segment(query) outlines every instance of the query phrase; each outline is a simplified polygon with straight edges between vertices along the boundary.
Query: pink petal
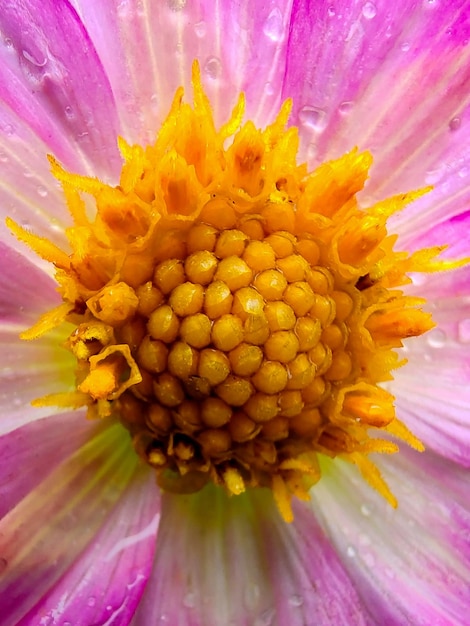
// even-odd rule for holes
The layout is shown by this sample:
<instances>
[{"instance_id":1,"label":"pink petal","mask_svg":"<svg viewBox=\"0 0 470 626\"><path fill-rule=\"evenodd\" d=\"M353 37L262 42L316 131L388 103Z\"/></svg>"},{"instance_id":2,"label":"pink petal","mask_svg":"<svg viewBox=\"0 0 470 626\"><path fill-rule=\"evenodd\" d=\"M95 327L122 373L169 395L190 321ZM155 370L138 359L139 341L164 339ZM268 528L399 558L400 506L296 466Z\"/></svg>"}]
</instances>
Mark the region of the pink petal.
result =
<instances>
[{"instance_id":1,"label":"pink petal","mask_svg":"<svg viewBox=\"0 0 470 626\"><path fill-rule=\"evenodd\" d=\"M393 230L402 233L414 232L466 210L470 199L468 176L470 169L470 150L467 142L470 105L470 26L468 1L428 2L373 0L355 3L345 2L337 3L297 0L293 5L283 95L295 98L292 122L300 126L305 154L312 163L338 156L356 145L373 153L374 163L364 202L395 193L432 184L437 188L393 220Z\"/></svg>"},{"instance_id":2,"label":"pink petal","mask_svg":"<svg viewBox=\"0 0 470 626\"><path fill-rule=\"evenodd\" d=\"M116 147L117 121L113 95L108 81L92 43L76 13L65 0L25 0L20 3L7 3L0 13L0 27L4 44L0 50L0 99L23 120L24 124L29 125L56 156L70 166L79 166L81 159L92 163L95 173L117 171L120 161ZM14 138L15 127L3 131Z\"/></svg>"},{"instance_id":3,"label":"pink petal","mask_svg":"<svg viewBox=\"0 0 470 626\"><path fill-rule=\"evenodd\" d=\"M420 295L428 295L434 319L438 326L423 337L409 341L404 355L408 360L408 364L394 373L395 381L390 387L395 396L398 415L427 446L465 466L470 467L470 300L459 296L437 300L423 287Z\"/></svg>"},{"instance_id":4,"label":"pink petal","mask_svg":"<svg viewBox=\"0 0 470 626\"><path fill-rule=\"evenodd\" d=\"M24 328L36 322L39 315L48 309L53 308L58 302L58 296L55 290L54 281L46 274L13 249L0 242L0 322L2 326L7 323L16 325Z\"/></svg>"},{"instance_id":5,"label":"pink petal","mask_svg":"<svg viewBox=\"0 0 470 626\"><path fill-rule=\"evenodd\" d=\"M77 626L124 624L129 623L143 592L153 564L160 498L153 474L147 470L135 476L94 538L56 585L23 619L18 622L18 626L28 626L32 624L63 625L68 623Z\"/></svg>"},{"instance_id":6,"label":"pink petal","mask_svg":"<svg viewBox=\"0 0 470 626\"><path fill-rule=\"evenodd\" d=\"M199 60L203 75L203 80L219 123L226 121L241 89L247 92L248 114L265 125L279 106L284 69L290 10L290 1L282 0L275 5L260 3L255 6L248 0L237 2L225 2L173 0L166 2L124 2L117 5L111 0L96 2L75 0L74 4L86 25L110 78L119 108L119 114L126 138L132 141L152 141L161 121L166 114L177 86L184 85L189 99L191 92L190 86L191 66L194 59Z\"/></svg>"},{"instance_id":7,"label":"pink petal","mask_svg":"<svg viewBox=\"0 0 470 626\"><path fill-rule=\"evenodd\" d=\"M281 520L268 491L254 490L231 499L215 487L210 487L190 497L164 494L154 570L132 626L146 626L160 622L182 626L218 626L231 624L235 626L272 625L304 626L314 620L317 625L348 624L368 624L367 610L360 604L352 582L345 574L334 551L312 515L304 505L296 506L294 523L290 525Z\"/></svg>"},{"instance_id":8,"label":"pink petal","mask_svg":"<svg viewBox=\"0 0 470 626\"><path fill-rule=\"evenodd\" d=\"M31 491L36 487L59 465L97 432L97 424L86 420L83 413L75 412L53 416L34 421L14 431L0 437L0 518L4 517L13 508Z\"/></svg>"},{"instance_id":9,"label":"pink petal","mask_svg":"<svg viewBox=\"0 0 470 626\"><path fill-rule=\"evenodd\" d=\"M468 502L469 476L467 471L430 453L422 454L407 450L387 459L381 457L378 463L399 503L398 509L393 509L360 478L354 468L337 460L329 464L325 475L312 491L315 501L314 509L341 556L342 561L355 583L376 624L421 624L425 626L453 626L467 623L468 608L470 601L470 512Z\"/></svg>"},{"instance_id":10,"label":"pink petal","mask_svg":"<svg viewBox=\"0 0 470 626\"><path fill-rule=\"evenodd\" d=\"M4 102L0 102L0 159L1 169L0 192L0 241L17 249L36 264L41 264L39 259L25 244L18 242L6 226L5 219L8 215L25 228L44 235L58 245L63 247L65 243L64 226L69 218L62 192L50 171L50 165L46 156L51 150L20 117L7 106Z\"/></svg>"},{"instance_id":11,"label":"pink petal","mask_svg":"<svg viewBox=\"0 0 470 626\"><path fill-rule=\"evenodd\" d=\"M0 583L0 602L4 624L17 624L54 586L76 560L78 556L94 538L106 519L123 495L135 471L137 459L129 444L128 434L117 424L105 430L86 444L54 470L12 510L0 522L0 552L2 556L3 571Z\"/></svg>"}]
</instances>

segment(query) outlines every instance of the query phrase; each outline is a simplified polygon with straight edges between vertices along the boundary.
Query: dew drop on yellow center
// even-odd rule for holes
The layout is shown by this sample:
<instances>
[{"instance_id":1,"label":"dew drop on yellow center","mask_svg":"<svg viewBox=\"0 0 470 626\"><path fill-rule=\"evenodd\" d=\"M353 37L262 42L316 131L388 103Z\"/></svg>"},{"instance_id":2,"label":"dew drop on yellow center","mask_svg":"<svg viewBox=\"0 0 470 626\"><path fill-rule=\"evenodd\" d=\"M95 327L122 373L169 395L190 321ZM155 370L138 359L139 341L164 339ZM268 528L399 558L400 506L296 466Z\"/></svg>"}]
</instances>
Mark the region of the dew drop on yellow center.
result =
<instances>
[{"instance_id":1,"label":"dew drop on yellow center","mask_svg":"<svg viewBox=\"0 0 470 626\"><path fill-rule=\"evenodd\" d=\"M54 265L63 305L44 315L22 338L33 339L66 320L76 325L65 346L76 356L76 390L46 396L35 403L88 408L89 419L117 418L128 430L136 451L156 472L158 484L164 489L183 493L201 489L209 480L235 495L256 486L271 488L283 518L292 520L291 495L307 500L310 488L320 477L318 454L341 458L356 464L369 483L395 506L395 499L368 455L372 452L392 453L398 449L391 436L422 450L422 445L395 416L393 397L379 385L392 378L392 370L403 363L395 351L405 338L421 334L433 326L430 316L420 310L423 301L404 295L400 287L409 281L407 272L441 269L437 248L409 255L392 249L396 238L387 234L386 219L427 190L397 196L363 210L355 200L368 175L371 155L354 151L309 173L305 165L297 165L298 131L293 127L285 129L291 105L287 100L274 123L261 132L250 122L243 124L244 99L242 95L228 122L216 131L210 106L201 86L198 66L193 64L194 107L182 102L183 92L178 90L169 114L152 147L130 146L119 140L124 162L119 186L111 187L95 179L68 173L51 157L52 171L63 187L73 223L67 232L71 252L65 252L8 220L13 233ZM89 194L96 200L96 215L88 215L82 195Z\"/></svg>"}]
</instances>

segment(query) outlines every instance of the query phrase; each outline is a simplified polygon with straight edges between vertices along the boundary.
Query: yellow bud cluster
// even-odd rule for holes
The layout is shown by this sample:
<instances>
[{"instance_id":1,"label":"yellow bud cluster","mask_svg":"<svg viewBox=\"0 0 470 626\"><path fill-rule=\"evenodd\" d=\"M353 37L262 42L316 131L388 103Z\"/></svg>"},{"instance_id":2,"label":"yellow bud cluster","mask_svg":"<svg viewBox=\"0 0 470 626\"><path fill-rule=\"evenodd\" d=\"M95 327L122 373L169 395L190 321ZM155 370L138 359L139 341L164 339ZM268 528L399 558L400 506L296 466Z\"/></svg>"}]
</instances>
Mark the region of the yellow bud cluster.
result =
<instances>
[{"instance_id":1,"label":"yellow bud cluster","mask_svg":"<svg viewBox=\"0 0 470 626\"><path fill-rule=\"evenodd\" d=\"M272 125L259 132L250 121L242 127L243 97L226 125L216 131L196 64L193 69L195 107L183 103L180 89L154 146L145 149L119 141L125 161L119 187L110 187L94 179L67 173L51 158L54 175L63 183L74 224L67 232L72 251L70 257L48 242L7 221L15 235L56 266L59 289L64 302L22 335L26 340L37 337L66 320L76 325L66 345L77 359L77 391L43 398L35 404L87 405L89 418L114 416L128 428L136 451L155 469L161 487L182 493L201 488L209 479L236 495L248 487L270 486L283 517L291 520L290 495L307 498L310 486L321 477L316 454L339 455L355 464L374 487L393 503L393 498L367 454L395 451L390 442L369 435L370 428L380 428L418 448L420 444L395 417L392 397L379 386L399 363L393 349L402 345L402 339L423 333L433 324L419 308L422 302L404 295L398 288L407 282L406 272L439 269L434 249L408 256L393 251L394 238L387 235L385 219L423 192L399 196L362 211L354 199L366 179L371 156L354 150L337 161L324 164L311 174L296 162L297 129L285 129L291 103L286 102ZM80 194L85 192L96 197L96 218L90 222Z\"/></svg>"}]
</instances>

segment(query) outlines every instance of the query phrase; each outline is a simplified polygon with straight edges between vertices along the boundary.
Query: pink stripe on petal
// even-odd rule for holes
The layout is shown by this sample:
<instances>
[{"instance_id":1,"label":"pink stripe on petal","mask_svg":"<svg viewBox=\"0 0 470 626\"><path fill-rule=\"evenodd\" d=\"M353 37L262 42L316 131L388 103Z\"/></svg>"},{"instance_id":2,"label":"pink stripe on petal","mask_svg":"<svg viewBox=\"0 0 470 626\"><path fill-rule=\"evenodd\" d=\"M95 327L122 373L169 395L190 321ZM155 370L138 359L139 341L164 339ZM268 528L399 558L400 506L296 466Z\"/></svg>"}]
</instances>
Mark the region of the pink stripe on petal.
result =
<instances>
[{"instance_id":1,"label":"pink stripe on petal","mask_svg":"<svg viewBox=\"0 0 470 626\"><path fill-rule=\"evenodd\" d=\"M86 549L57 583L24 618L19 621L17 626L30 626L34 624L70 624L74 626L107 625L124 625L129 623L139 602L152 568L159 515L160 496L153 474L145 469L134 477L113 510Z\"/></svg>"},{"instance_id":2,"label":"pink stripe on petal","mask_svg":"<svg viewBox=\"0 0 470 626\"><path fill-rule=\"evenodd\" d=\"M303 504L295 507L295 521L290 526L281 519L269 492L261 490L251 490L245 494L231 498L217 488L210 487L189 497L164 494L154 570L132 625L146 626L160 622L182 626L218 626L222 625L245 626L268 624L272 626L303 626L313 621L319 626L368 624L367 611L361 604L354 588L326 537L311 514Z\"/></svg>"},{"instance_id":3,"label":"pink stripe on petal","mask_svg":"<svg viewBox=\"0 0 470 626\"><path fill-rule=\"evenodd\" d=\"M398 509L393 509L360 478L354 467L337 461L330 462L324 476L313 490L314 508L359 590L362 599L373 615L374 623L395 626L420 623L424 626L453 626L466 624L470 599L469 538L470 520L468 501L469 475L459 467L431 454L405 450L389 458L380 457L377 462L399 503Z\"/></svg>"},{"instance_id":4,"label":"pink stripe on petal","mask_svg":"<svg viewBox=\"0 0 470 626\"><path fill-rule=\"evenodd\" d=\"M102 66L91 41L77 15L66 0L25 0L21 3L8 2L3 6L0 16L0 29L5 44L0 49L0 98L30 126L58 158L75 167L80 164L80 157L91 164L95 173L116 173L120 162L116 145L117 121L113 95Z\"/></svg>"},{"instance_id":5,"label":"pink stripe on petal","mask_svg":"<svg viewBox=\"0 0 470 626\"><path fill-rule=\"evenodd\" d=\"M0 523L0 552L4 566L0 583L0 605L2 609L0 620L2 626L17 624L61 578L94 537L123 494L135 471L137 459L129 444L128 433L117 424L99 434L53 471L42 483L3 518Z\"/></svg>"}]
</instances>

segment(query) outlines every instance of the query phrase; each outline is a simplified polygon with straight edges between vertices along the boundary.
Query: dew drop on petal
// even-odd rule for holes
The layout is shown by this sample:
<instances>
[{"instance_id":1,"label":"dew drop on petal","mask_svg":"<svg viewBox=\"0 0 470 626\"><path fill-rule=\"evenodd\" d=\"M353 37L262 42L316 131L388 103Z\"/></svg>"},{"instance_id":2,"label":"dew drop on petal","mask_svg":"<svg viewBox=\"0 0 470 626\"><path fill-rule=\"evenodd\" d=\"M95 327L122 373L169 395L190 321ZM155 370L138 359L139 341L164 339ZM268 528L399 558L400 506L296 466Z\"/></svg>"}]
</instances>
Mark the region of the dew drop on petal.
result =
<instances>
[{"instance_id":1,"label":"dew drop on petal","mask_svg":"<svg viewBox=\"0 0 470 626\"><path fill-rule=\"evenodd\" d=\"M348 546L346 552L348 557L353 558L356 556L356 551L354 547L352 546Z\"/></svg>"},{"instance_id":2,"label":"dew drop on petal","mask_svg":"<svg viewBox=\"0 0 470 626\"><path fill-rule=\"evenodd\" d=\"M446 342L446 335L443 330L439 329L440 328L436 328L428 333L427 337L427 341L428 345L432 348L440 348L444 346Z\"/></svg>"},{"instance_id":3,"label":"dew drop on petal","mask_svg":"<svg viewBox=\"0 0 470 626\"><path fill-rule=\"evenodd\" d=\"M265 85L265 91L266 95L270 96L274 94L274 89L272 83L268 82Z\"/></svg>"},{"instance_id":4,"label":"dew drop on petal","mask_svg":"<svg viewBox=\"0 0 470 626\"><path fill-rule=\"evenodd\" d=\"M47 63L47 58L43 53L40 57L34 55L28 51L24 49L22 52L23 57L30 63L35 66L38 67L44 67Z\"/></svg>"},{"instance_id":5,"label":"dew drop on petal","mask_svg":"<svg viewBox=\"0 0 470 626\"><path fill-rule=\"evenodd\" d=\"M221 76L222 66L220 59L216 57L209 57L206 61L204 65L204 71L211 79L216 79Z\"/></svg>"},{"instance_id":6,"label":"dew drop on petal","mask_svg":"<svg viewBox=\"0 0 470 626\"><path fill-rule=\"evenodd\" d=\"M273 41L278 41L282 39L283 33L283 23L282 14L280 10L276 6L270 13L263 27L263 31L266 36Z\"/></svg>"},{"instance_id":7,"label":"dew drop on petal","mask_svg":"<svg viewBox=\"0 0 470 626\"><path fill-rule=\"evenodd\" d=\"M272 626L275 614L275 613L274 609L267 609L256 619L253 625L254 626Z\"/></svg>"},{"instance_id":8,"label":"dew drop on petal","mask_svg":"<svg viewBox=\"0 0 470 626\"><path fill-rule=\"evenodd\" d=\"M303 605L304 601L303 597L301 595L295 594L290 597L288 601L291 606L296 607L300 607Z\"/></svg>"},{"instance_id":9,"label":"dew drop on petal","mask_svg":"<svg viewBox=\"0 0 470 626\"><path fill-rule=\"evenodd\" d=\"M207 30L207 26L205 22L203 21L198 21L194 26L194 30L197 37L202 38L206 35Z\"/></svg>"},{"instance_id":10,"label":"dew drop on petal","mask_svg":"<svg viewBox=\"0 0 470 626\"><path fill-rule=\"evenodd\" d=\"M403 52L406 52L410 50L410 43L407 41L406 41L402 43L400 47Z\"/></svg>"},{"instance_id":11,"label":"dew drop on petal","mask_svg":"<svg viewBox=\"0 0 470 626\"><path fill-rule=\"evenodd\" d=\"M190 608L191 609L195 607L196 601L196 596L194 592L187 592L183 599L183 604L186 608Z\"/></svg>"},{"instance_id":12,"label":"dew drop on petal","mask_svg":"<svg viewBox=\"0 0 470 626\"><path fill-rule=\"evenodd\" d=\"M0 152L0 162L6 163L9 160L7 155L3 152Z\"/></svg>"},{"instance_id":13,"label":"dew drop on petal","mask_svg":"<svg viewBox=\"0 0 470 626\"><path fill-rule=\"evenodd\" d=\"M40 185L37 188L37 192L39 195L40 196L44 198L45 197L48 195L48 191L47 190L44 186Z\"/></svg>"},{"instance_id":14,"label":"dew drop on petal","mask_svg":"<svg viewBox=\"0 0 470 626\"><path fill-rule=\"evenodd\" d=\"M336 15L336 11L334 7L333 6L329 6L327 12L329 17L334 17Z\"/></svg>"},{"instance_id":15,"label":"dew drop on petal","mask_svg":"<svg viewBox=\"0 0 470 626\"><path fill-rule=\"evenodd\" d=\"M345 115L349 114L353 106L353 102L351 101L345 101L339 104L338 110L340 114Z\"/></svg>"},{"instance_id":16,"label":"dew drop on petal","mask_svg":"<svg viewBox=\"0 0 470 626\"><path fill-rule=\"evenodd\" d=\"M91 596L88 598L87 605L91 607L95 606L96 602L96 598L93 596Z\"/></svg>"},{"instance_id":17,"label":"dew drop on petal","mask_svg":"<svg viewBox=\"0 0 470 626\"><path fill-rule=\"evenodd\" d=\"M360 508L361 514L365 517L370 517L371 513L372 512L370 507L367 505L366 504L362 504Z\"/></svg>"},{"instance_id":18,"label":"dew drop on petal","mask_svg":"<svg viewBox=\"0 0 470 626\"><path fill-rule=\"evenodd\" d=\"M449 128L451 131L455 131L459 129L461 125L461 118L459 117L455 117L451 119L449 123Z\"/></svg>"},{"instance_id":19,"label":"dew drop on petal","mask_svg":"<svg viewBox=\"0 0 470 626\"><path fill-rule=\"evenodd\" d=\"M320 132L326 127L326 112L322 109L310 106L304 106L299 112L299 120L302 125L313 129Z\"/></svg>"},{"instance_id":20,"label":"dew drop on petal","mask_svg":"<svg viewBox=\"0 0 470 626\"><path fill-rule=\"evenodd\" d=\"M377 8L373 2L367 2L363 5L362 9L362 13L365 19L372 19L376 16L377 12Z\"/></svg>"}]
</instances>

